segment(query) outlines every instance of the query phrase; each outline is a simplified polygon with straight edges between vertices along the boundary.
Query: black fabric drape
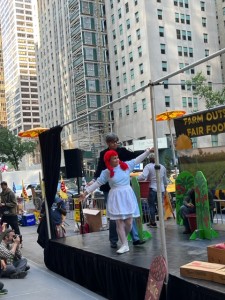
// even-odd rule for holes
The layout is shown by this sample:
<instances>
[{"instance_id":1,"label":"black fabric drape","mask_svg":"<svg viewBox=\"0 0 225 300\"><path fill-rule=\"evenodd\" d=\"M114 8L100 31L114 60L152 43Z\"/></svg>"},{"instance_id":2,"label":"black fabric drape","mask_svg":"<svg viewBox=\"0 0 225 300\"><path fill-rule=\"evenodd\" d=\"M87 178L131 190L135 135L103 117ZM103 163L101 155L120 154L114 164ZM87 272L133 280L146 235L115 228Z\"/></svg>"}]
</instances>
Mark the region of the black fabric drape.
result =
<instances>
[{"instance_id":1,"label":"black fabric drape","mask_svg":"<svg viewBox=\"0 0 225 300\"><path fill-rule=\"evenodd\" d=\"M44 178L45 188L46 197L49 209L52 205L57 191L57 187L60 173L61 151L61 143L60 134L62 130L62 126L56 126L40 134L39 137L41 151L42 165Z\"/></svg>"}]
</instances>

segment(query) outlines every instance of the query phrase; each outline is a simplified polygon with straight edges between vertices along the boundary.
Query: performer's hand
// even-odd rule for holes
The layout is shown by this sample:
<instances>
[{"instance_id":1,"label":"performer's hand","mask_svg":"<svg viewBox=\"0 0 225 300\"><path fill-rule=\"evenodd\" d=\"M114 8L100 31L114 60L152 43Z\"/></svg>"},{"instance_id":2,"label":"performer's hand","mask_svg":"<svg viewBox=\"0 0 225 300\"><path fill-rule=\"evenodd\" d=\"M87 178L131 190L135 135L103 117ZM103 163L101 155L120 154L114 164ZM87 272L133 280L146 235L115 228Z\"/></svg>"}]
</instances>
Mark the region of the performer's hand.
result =
<instances>
[{"instance_id":1,"label":"performer's hand","mask_svg":"<svg viewBox=\"0 0 225 300\"><path fill-rule=\"evenodd\" d=\"M2 232L5 232L7 224L8 223L3 223L2 226Z\"/></svg>"},{"instance_id":2,"label":"performer's hand","mask_svg":"<svg viewBox=\"0 0 225 300\"><path fill-rule=\"evenodd\" d=\"M87 194L86 193L85 191L84 193L80 194L79 198L78 198L80 202L83 202L84 201Z\"/></svg>"},{"instance_id":3,"label":"performer's hand","mask_svg":"<svg viewBox=\"0 0 225 300\"><path fill-rule=\"evenodd\" d=\"M92 185L95 181L94 179L92 180L85 185L88 186Z\"/></svg>"},{"instance_id":4,"label":"performer's hand","mask_svg":"<svg viewBox=\"0 0 225 300\"><path fill-rule=\"evenodd\" d=\"M1 261L1 269L4 270L6 269L6 264L4 260L2 258Z\"/></svg>"}]
</instances>

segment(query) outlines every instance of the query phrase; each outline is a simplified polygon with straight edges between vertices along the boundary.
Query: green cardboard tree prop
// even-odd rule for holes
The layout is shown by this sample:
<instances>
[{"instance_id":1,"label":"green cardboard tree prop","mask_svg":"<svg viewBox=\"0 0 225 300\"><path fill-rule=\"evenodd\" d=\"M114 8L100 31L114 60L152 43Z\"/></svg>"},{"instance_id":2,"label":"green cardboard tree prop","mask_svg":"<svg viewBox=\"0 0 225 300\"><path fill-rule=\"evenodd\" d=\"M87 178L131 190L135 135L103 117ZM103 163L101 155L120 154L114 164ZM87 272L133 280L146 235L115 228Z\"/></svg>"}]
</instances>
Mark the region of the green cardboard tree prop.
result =
<instances>
[{"instance_id":1,"label":"green cardboard tree prop","mask_svg":"<svg viewBox=\"0 0 225 300\"><path fill-rule=\"evenodd\" d=\"M190 240L194 240L198 238L203 239L211 239L219 236L217 232L211 227L210 213L208 195L208 189L207 182L202 172L198 170L194 179L195 196L196 214L197 224L197 228L192 234L190 238Z\"/></svg>"},{"instance_id":2,"label":"green cardboard tree prop","mask_svg":"<svg viewBox=\"0 0 225 300\"><path fill-rule=\"evenodd\" d=\"M190 172L184 171L177 176L175 183L176 185L176 216L177 224L179 225L183 225L183 220L181 217L180 212L180 208L183 204L183 201L188 192L194 185L194 177Z\"/></svg>"},{"instance_id":3,"label":"green cardboard tree prop","mask_svg":"<svg viewBox=\"0 0 225 300\"><path fill-rule=\"evenodd\" d=\"M132 177L131 182L133 190L136 196L139 208L140 213L140 217L139 217L135 219L136 221L138 232L138 233L140 240L147 239L153 238L150 232L149 231L145 231L144 232L142 223L143 215L141 201L140 189L139 182L138 182L136 177ZM130 236L128 238L130 241Z\"/></svg>"}]
</instances>

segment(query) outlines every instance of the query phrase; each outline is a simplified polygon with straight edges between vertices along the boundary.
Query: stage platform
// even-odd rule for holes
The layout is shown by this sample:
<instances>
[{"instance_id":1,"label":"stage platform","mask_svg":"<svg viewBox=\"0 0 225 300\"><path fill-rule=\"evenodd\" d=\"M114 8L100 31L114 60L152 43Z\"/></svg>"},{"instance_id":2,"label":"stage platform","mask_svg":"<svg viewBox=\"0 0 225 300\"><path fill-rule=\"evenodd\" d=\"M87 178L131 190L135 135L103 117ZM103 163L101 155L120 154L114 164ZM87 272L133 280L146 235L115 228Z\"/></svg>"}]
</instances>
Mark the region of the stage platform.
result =
<instances>
[{"instance_id":1,"label":"stage platform","mask_svg":"<svg viewBox=\"0 0 225 300\"><path fill-rule=\"evenodd\" d=\"M144 245L134 246L130 242L130 252L125 254L117 255L116 250L111 248L108 239L108 231L104 231L90 234L72 236L57 240L53 240L49 242L49 246L45 253L45 264L51 270L95 292L108 299L122 300L140 300L144 299L149 270L150 265L155 256L160 255L162 247L159 228L149 229L152 234L152 239L148 240ZM207 246L225 241L225 225L214 224L213 228L219 232L219 238L211 240L205 240L189 241L189 235L182 234L184 228L177 225L173 222L165 222L169 270L169 278L167 300L216 300L225 299L225 286L208 281L198 280L181 277L179 270L180 266L195 260L207 261ZM166 299L165 291L160 299Z\"/></svg>"}]
</instances>

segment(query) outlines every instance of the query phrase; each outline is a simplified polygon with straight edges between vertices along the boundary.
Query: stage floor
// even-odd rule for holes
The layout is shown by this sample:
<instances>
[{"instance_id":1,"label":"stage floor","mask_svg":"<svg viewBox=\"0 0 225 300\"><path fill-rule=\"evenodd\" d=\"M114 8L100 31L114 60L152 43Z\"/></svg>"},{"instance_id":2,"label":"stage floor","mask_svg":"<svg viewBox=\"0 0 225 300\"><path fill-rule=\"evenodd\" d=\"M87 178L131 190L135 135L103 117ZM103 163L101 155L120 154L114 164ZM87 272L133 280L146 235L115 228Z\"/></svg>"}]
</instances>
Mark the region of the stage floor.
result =
<instances>
[{"instance_id":1,"label":"stage floor","mask_svg":"<svg viewBox=\"0 0 225 300\"><path fill-rule=\"evenodd\" d=\"M162 254L162 248L159 228L144 228L151 231L153 239L147 240L145 244L138 246L133 246L130 241L130 252L120 255L116 254L116 249L111 249L108 239L108 231L104 231L90 234L72 236L50 242L51 251L54 249L60 248L62 253L62 246L66 254L67 249L75 249L77 254L81 252L87 256L94 255L94 257L104 259L110 263L115 263L118 265L130 267L139 272L140 271L143 276L143 280L147 280L148 273L150 265L155 256ZM210 245L225 241L225 225L218 224L214 224L213 228L219 232L219 237L212 240L203 240L189 241L189 235L183 235L183 227L177 226L174 220L165 222L166 240L168 257L169 273L172 278L182 279L187 283L193 284L211 291L217 293L218 297L209 299L225 299L225 286L223 285L207 281L185 278L181 278L180 273L180 266L195 260L207 261L207 246ZM53 262L48 264L48 255L46 258L48 267L59 273L59 269L55 268ZM71 277L71 279L79 283L76 279ZM145 286L147 281L142 284ZM138 299L142 299L143 295ZM115 299L112 295L111 299ZM205 300L209 298L201 298ZM108 296L103 293L103 296ZM65 275L60 272L61 275ZM173 300L175 299L173 294Z\"/></svg>"}]
</instances>

